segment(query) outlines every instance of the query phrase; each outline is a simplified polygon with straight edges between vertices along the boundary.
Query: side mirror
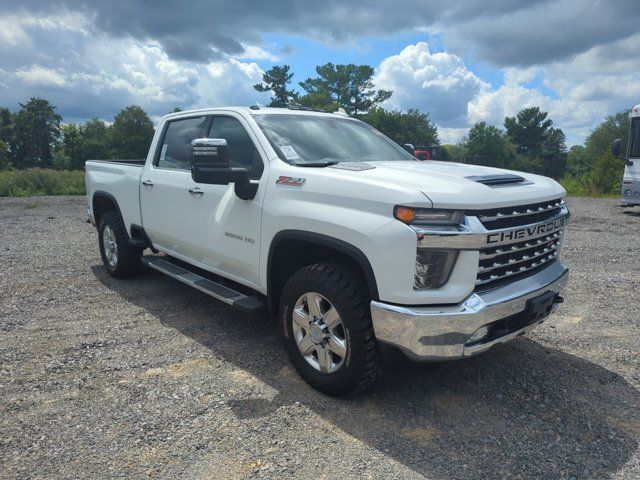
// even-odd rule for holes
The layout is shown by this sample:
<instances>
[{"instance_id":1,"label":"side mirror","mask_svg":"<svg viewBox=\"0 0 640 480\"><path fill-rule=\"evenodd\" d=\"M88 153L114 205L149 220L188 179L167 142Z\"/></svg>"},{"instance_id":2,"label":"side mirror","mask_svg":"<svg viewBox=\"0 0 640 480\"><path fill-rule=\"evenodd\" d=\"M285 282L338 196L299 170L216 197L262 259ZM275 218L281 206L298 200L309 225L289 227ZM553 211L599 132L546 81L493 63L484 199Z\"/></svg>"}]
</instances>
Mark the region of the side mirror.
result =
<instances>
[{"instance_id":1,"label":"side mirror","mask_svg":"<svg viewBox=\"0 0 640 480\"><path fill-rule=\"evenodd\" d=\"M613 142L612 149L612 153L616 158L620 158L622 150L622 139L615 139Z\"/></svg>"},{"instance_id":2,"label":"side mirror","mask_svg":"<svg viewBox=\"0 0 640 480\"><path fill-rule=\"evenodd\" d=\"M403 145L403 148L412 155L416 154L415 153L415 149L413 145L408 143Z\"/></svg>"},{"instance_id":3,"label":"side mirror","mask_svg":"<svg viewBox=\"0 0 640 480\"><path fill-rule=\"evenodd\" d=\"M227 185L234 183L234 189L237 196L245 200L253 199L257 193L258 183L250 183L250 173L248 168L234 168L229 166L229 153L226 139L204 138L199 138L192 141L192 157L191 176L196 183L218 185Z\"/></svg>"}]
</instances>

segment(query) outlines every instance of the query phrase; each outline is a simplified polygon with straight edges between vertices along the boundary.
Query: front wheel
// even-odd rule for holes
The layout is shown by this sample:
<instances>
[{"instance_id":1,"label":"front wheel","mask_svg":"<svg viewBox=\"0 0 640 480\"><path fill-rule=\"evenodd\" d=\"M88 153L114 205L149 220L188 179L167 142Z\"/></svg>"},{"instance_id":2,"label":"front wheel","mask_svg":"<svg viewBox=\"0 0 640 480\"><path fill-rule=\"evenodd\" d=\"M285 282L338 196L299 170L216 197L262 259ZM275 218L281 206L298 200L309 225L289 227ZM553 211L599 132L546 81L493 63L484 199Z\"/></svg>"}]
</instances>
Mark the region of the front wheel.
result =
<instances>
[{"instance_id":1,"label":"front wheel","mask_svg":"<svg viewBox=\"0 0 640 480\"><path fill-rule=\"evenodd\" d=\"M302 268L289 279L283 289L280 305L281 326L284 336L285 347L294 366L305 381L318 390L331 395L349 395L365 389L377 382L381 374L379 349L374 334L370 316L370 298L361 276L342 265L321 263Z\"/></svg>"},{"instance_id":2,"label":"front wheel","mask_svg":"<svg viewBox=\"0 0 640 480\"><path fill-rule=\"evenodd\" d=\"M122 219L118 213L110 210L102 215L98 228L99 246L102 259L104 265L110 275L117 278L123 278L131 276L139 272L141 265L140 257L142 252L129 244L127 232Z\"/></svg>"}]
</instances>

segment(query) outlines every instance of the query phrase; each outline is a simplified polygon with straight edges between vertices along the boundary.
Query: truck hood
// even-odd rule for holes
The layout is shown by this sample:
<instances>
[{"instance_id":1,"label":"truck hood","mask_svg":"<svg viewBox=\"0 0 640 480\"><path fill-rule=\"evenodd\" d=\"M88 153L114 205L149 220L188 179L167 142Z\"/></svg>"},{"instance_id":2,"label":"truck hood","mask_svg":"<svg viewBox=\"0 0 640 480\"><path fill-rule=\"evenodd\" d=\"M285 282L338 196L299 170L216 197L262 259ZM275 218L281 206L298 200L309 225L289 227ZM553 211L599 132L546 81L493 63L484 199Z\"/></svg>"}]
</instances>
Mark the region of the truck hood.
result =
<instances>
[{"instance_id":1,"label":"truck hood","mask_svg":"<svg viewBox=\"0 0 640 480\"><path fill-rule=\"evenodd\" d=\"M400 187L404 190L413 188L426 196L434 208L443 208L484 209L546 201L564 196L566 192L557 182L544 176L495 168L450 162L428 161L390 161L366 163L372 168L365 170L349 169L349 164L339 164L326 170L340 170L344 175L360 177L379 184L384 183L389 188ZM517 175L525 179L524 182L502 185L487 185L471 177L493 176L506 174Z\"/></svg>"}]
</instances>

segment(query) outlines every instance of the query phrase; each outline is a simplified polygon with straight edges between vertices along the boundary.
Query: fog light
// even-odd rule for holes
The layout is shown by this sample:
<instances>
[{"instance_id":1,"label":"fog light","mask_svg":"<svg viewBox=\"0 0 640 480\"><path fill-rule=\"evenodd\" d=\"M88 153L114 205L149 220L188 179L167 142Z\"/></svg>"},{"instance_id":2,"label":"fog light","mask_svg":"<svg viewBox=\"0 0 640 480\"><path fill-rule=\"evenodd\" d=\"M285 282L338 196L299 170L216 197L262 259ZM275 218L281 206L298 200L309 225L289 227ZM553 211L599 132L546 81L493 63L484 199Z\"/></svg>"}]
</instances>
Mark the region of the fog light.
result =
<instances>
[{"instance_id":1,"label":"fog light","mask_svg":"<svg viewBox=\"0 0 640 480\"><path fill-rule=\"evenodd\" d=\"M467 345L480 342L482 340L488 336L489 332L489 330L487 326L482 326L474 332L468 340Z\"/></svg>"},{"instance_id":2,"label":"fog light","mask_svg":"<svg viewBox=\"0 0 640 480\"><path fill-rule=\"evenodd\" d=\"M418 249L417 253L414 280L414 289L438 288L445 284L448 280L458 255L458 251L450 250Z\"/></svg>"}]
</instances>

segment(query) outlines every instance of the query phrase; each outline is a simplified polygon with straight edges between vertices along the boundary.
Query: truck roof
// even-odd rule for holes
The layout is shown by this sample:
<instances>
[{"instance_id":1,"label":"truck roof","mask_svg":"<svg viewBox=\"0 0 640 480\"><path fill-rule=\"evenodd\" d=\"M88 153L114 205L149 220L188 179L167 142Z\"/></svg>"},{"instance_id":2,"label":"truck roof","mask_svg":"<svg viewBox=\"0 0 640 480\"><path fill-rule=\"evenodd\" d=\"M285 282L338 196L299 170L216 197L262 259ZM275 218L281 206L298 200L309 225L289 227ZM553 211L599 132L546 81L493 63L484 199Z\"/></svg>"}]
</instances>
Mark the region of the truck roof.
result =
<instances>
[{"instance_id":1,"label":"truck roof","mask_svg":"<svg viewBox=\"0 0 640 480\"><path fill-rule=\"evenodd\" d=\"M250 115L265 114L280 114L322 116L340 117L345 118L350 118L343 109L337 111L332 113L315 110L309 110L290 108L281 108L254 106L226 106L224 107L213 107L198 109L186 110L165 115L163 118L172 118L192 114L212 114L218 112L230 112L241 113Z\"/></svg>"}]
</instances>

